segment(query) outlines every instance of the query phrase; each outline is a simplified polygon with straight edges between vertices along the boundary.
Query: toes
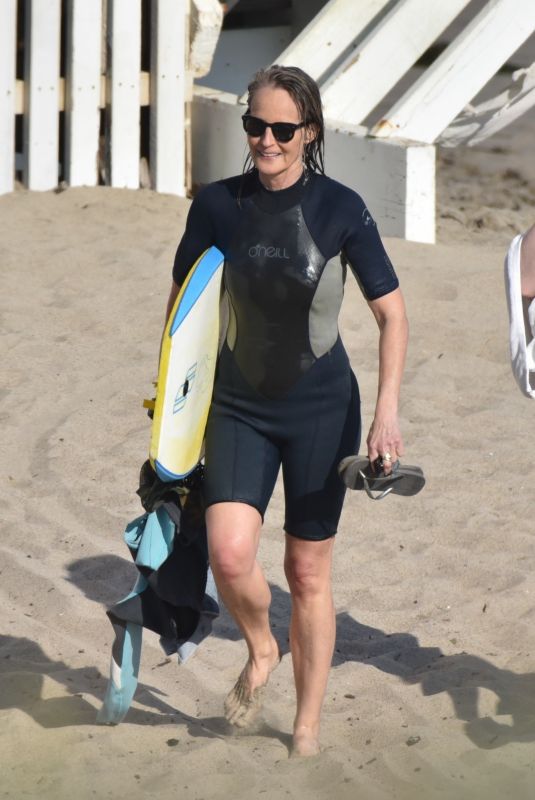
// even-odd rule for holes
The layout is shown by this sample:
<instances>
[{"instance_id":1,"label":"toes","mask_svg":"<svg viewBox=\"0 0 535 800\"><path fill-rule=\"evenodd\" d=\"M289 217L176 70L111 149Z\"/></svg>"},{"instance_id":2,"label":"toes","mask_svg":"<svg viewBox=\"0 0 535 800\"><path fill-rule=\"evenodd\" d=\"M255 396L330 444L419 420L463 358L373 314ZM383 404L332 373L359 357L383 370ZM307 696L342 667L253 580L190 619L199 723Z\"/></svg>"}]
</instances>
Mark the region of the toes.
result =
<instances>
[{"instance_id":1,"label":"toes","mask_svg":"<svg viewBox=\"0 0 535 800\"><path fill-rule=\"evenodd\" d=\"M226 698L224 702L224 710L226 719L234 726L242 728L248 727L255 720L262 708L263 704L263 698L266 684L257 687L252 691L250 687L248 677L248 668L246 666L240 675L235 685ZM271 673L280 662L282 655L279 648L277 652L276 661L269 671L268 678Z\"/></svg>"},{"instance_id":2,"label":"toes","mask_svg":"<svg viewBox=\"0 0 535 800\"><path fill-rule=\"evenodd\" d=\"M252 695L241 698L241 702L233 709L231 713L226 715L227 720L236 727L243 728L249 727L257 717L263 706L263 687L259 687L253 691Z\"/></svg>"},{"instance_id":3,"label":"toes","mask_svg":"<svg viewBox=\"0 0 535 800\"><path fill-rule=\"evenodd\" d=\"M263 695L263 687L258 687L251 694L244 677L243 672L236 684L227 697L224 704L225 716L228 721L235 726L243 728L249 726L257 716L262 707Z\"/></svg>"},{"instance_id":4,"label":"toes","mask_svg":"<svg viewBox=\"0 0 535 800\"><path fill-rule=\"evenodd\" d=\"M246 682L244 672L242 672L235 685L225 699L224 704L225 716L230 720L233 715L238 711L243 703L246 699Z\"/></svg>"}]
</instances>

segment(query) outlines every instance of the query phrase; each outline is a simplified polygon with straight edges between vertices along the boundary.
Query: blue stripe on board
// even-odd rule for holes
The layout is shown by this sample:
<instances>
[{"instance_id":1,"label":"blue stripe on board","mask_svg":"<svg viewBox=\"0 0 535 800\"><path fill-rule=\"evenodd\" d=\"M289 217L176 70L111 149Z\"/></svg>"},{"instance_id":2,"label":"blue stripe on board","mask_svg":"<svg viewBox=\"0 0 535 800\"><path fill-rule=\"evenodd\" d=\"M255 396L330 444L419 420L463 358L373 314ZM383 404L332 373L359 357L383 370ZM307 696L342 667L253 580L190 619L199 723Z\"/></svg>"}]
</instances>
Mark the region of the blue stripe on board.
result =
<instances>
[{"instance_id":1,"label":"blue stripe on board","mask_svg":"<svg viewBox=\"0 0 535 800\"><path fill-rule=\"evenodd\" d=\"M163 467L161 463L157 459L154 462L154 468L159 478L164 481L171 481L181 479L186 477L194 470L197 465L197 461L193 467L182 474L174 473Z\"/></svg>"},{"instance_id":2,"label":"blue stripe on board","mask_svg":"<svg viewBox=\"0 0 535 800\"><path fill-rule=\"evenodd\" d=\"M171 337L182 323L189 312L202 293L212 277L224 260L223 254L215 246L211 246L206 252L197 265L189 281L176 313L170 329Z\"/></svg>"}]
</instances>

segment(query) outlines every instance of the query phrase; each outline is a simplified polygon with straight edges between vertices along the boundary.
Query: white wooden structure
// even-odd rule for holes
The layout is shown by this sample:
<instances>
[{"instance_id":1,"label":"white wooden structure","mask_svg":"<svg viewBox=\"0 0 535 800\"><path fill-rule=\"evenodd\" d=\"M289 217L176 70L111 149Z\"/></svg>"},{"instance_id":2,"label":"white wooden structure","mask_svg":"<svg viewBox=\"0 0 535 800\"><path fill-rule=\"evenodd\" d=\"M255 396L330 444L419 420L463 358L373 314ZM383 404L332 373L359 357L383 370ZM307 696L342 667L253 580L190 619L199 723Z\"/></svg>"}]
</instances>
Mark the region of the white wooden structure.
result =
<instances>
[{"instance_id":1,"label":"white wooden structure","mask_svg":"<svg viewBox=\"0 0 535 800\"><path fill-rule=\"evenodd\" d=\"M23 183L30 189L47 190L56 188L60 179L71 185L96 185L104 175L106 183L116 187L138 188L140 184L141 109L150 105L150 143L148 156L151 184L156 190L184 196L189 185L189 111L194 77L207 73L223 19L219 0L152 0L150 18L142 21L142 0L34 0L1 0L0 15L0 194L14 190L17 148ZM17 44L25 53L23 75L16 76ZM142 39L149 44L150 62L142 72ZM23 142L15 137L17 115L23 116ZM17 18L23 30L23 41L17 43ZM66 35L61 42L62 26Z\"/></svg>"},{"instance_id":2,"label":"white wooden structure","mask_svg":"<svg viewBox=\"0 0 535 800\"><path fill-rule=\"evenodd\" d=\"M535 0L327 0L309 23L294 39L290 28L221 30L222 14L220 0L150 0L150 19L142 19L143 0L2 0L0 12L0 194L13 190L16 171L29 189L54 189L61 178L70 185L94 185L103 180L111 186L137 188L140 184L140 156L148 159L151 186L158 191L184 195L190 187L241 171L245 157L245 145L240 123L247 81L254 70L270 62L301 66L319 82L327 124L326 157L328 174L361 191L385 234L433 243L435 236L435 144L474 143L495 132L535 105L535 56L513 73L511 86L494 99L471 103L488 81L535 30ZM437 59L414 79L414 63L445 35L446 47ZM17 16L23 15L24 74L16 76ZM140 153L142 107L150 106L149 152ZM141 64L142 42L149 42L150 64ZM22 136L15 140L15 116L22 115ZM303 13L309 0L293 0Z\"/></svg>"},{"instance_id":3,"label":"white wooden structure","mask_svg":"<svg viewBox=\"0 0 535 800\"><path fill-rule=\"evenodd\" d=\"M279 52L272 52L270 62L302 67L320 83L327 125L326 158L328 174L362 192L385 234L426 242L435 241L435 144L473 143L498 130L535 104L535 65L515 72L510 89L494 100L475 107L467 105L535 30L535 0L445 0L329 0L301 33ZM266 38L265 29L243 31L242 47L237 42L238 31L232 31L232 49L225 50L225 30L221 36L212 71L195 89L193 113L193 183L203 183L241 170L245 151L234 144L240 133L239 120L245 100L243 93L254 61L255 36ZM232 92L218 90L218 76L233 61L235 74L239 73L238 60L248 45L251 55L241 84ZM405 89L400 89L418 59L446 32L446 46L440 56ZM399 95L390 107L388 97L396 86Z\"/></svg>"}]
</instances>

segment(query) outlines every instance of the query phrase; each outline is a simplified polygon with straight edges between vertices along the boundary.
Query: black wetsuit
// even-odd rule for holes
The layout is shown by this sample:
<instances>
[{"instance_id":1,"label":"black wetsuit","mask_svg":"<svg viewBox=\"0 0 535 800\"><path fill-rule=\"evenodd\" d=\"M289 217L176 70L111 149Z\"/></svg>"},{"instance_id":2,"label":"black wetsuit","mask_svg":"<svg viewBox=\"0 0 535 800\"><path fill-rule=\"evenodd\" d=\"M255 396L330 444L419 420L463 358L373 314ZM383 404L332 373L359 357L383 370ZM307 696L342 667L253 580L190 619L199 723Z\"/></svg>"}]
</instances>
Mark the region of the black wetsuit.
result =
<instances>
[{"instance_id":1,"label":"black wetsuit","mask_svg":"<svg viewBox=\"0 0 535 800\"><path fill-rule=\"evenodd\" d=\"M200 253L214 244L225 254L224 283L229 302L229 323L226 340L220 355L206 437L205 497L207 505L224 501L240 501L256 507L263 517L282 462L286 506L285 531L304 539L324 539L336 533L345 489L336 472L340 458L358 451L360 435L360 403L357 383L340 339L337 322L348 265L369 301L395 290L399 284L373 220L361 198L355 192L321 174L304 175L295 185L280 191L264 190L255 172L213 183L201 190L191 205L185 232L176 253L173 278L180 285Z\"/></svg>"}]
</instances>

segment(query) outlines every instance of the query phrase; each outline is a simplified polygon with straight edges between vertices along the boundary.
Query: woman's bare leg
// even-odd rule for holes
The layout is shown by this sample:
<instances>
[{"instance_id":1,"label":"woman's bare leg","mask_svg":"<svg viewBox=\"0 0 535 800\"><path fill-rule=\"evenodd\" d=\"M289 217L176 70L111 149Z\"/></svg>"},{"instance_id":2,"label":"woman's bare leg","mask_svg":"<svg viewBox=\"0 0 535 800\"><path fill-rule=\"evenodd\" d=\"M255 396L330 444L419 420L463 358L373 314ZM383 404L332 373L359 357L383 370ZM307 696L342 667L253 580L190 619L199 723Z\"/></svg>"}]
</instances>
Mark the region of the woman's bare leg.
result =
<instances>
[{"instance_id":1,"label":"woman's bare leg","mask_svg":"<svg viewBox=\"0 0 535 800\"><path fill-rule=\"evenodd\" d=\"M320 717L333 655L335 638L335 618L331 584L331 572L334 537L321 541L307 541L286 535L285 570L292 598L292 613L290 627L290 642L297 699L292 755L309 756L319 753L319 739Z\"/></svg>"},{"instance_id":2,"label":"woman's bare leg","mask_svg":"<svg viewBox=\"0 0 535 800\"><path fill-rule=\"evenodd\" d=\"M262 705L262 689L267 683L270 673L280 661L278 645L271 632L269 621L269 608L271 600L271 592L256 558L262 521L259 512L248 504L231 502L214 504L207 509L206 517L210 563L218 590L227 608L242 632L248 646L249 656L247 663L236 684L225 701L225 713L228 720L239 727L245 727L253 721Z\"/></svg>"}]
</instances>

